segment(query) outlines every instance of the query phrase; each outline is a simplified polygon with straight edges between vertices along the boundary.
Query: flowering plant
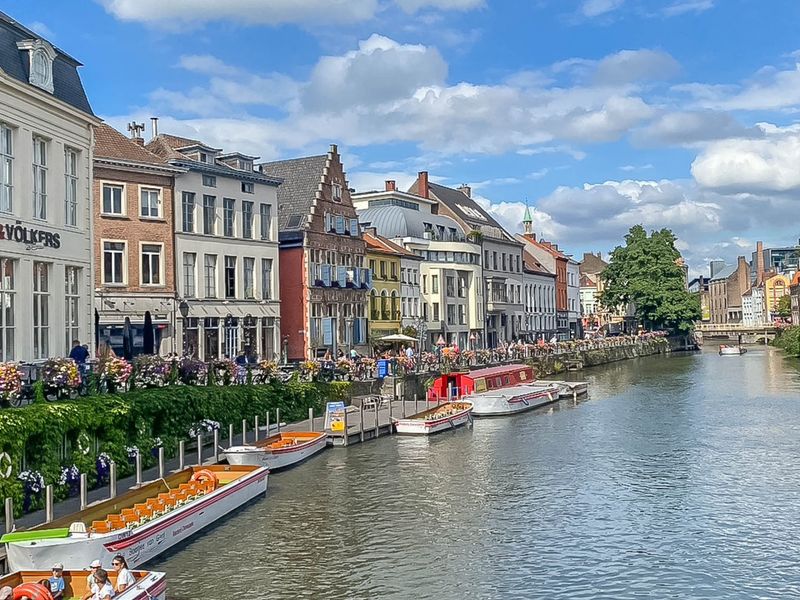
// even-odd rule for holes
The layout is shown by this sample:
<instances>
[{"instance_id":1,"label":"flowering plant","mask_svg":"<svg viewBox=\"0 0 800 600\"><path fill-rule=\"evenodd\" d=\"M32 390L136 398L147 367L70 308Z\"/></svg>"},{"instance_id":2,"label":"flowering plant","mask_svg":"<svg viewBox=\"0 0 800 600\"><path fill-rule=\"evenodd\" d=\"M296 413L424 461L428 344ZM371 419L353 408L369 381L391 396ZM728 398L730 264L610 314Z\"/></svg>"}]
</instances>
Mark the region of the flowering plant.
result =
<instances>
[{"instance_id":1,"label":"flowering plant","mask_svg":"<svg viewBox=\"0 0 800 600\"><path fill-rule=\"evenodd\" d=\"M350 359L344 358L339 358L336 364L336 368L345 372L350 373L353 369L354 364Z\"/></svg>"},{"instance_id":2,"label":"flowering plant","mask_svg":"<svg viewBox=\"0 0 800 600\"><path fill-rule=\"evenodd\" d=\"M402 368L407 371L413 370L414 366L415 366L415 362L414 358L402 354L397 357L397 364Z\"/></svg>"},{"instance_id":3,"label":"flowering plant","mask_svg":"<svg viewBox=\"0 0 800 600\"><path fill-rule=\"evenodd\" d=\"M221 426L219 422L208 419L204 419L191 427L188 432L189 438L194 438L203 433L210 433L216 430L219 430Z\"/></svg>"},{"instance_id":4,"label":"flowering plant","mask_svg":"<svg viewBox=\"0 0 800 600\"><path fill-rule=\"evenodd\" d=\"M47 360L42 367L41 378L44 385L54 391L59 396L66 394L80 386L81 382L81 378L77 364L74 360L67 358L53 358Z\"/></svg>"},{"instance_id":5,"label":"flowering plant","mask_svg":"<svg viewBox=\"0 0 800 600\"><path fill-rule=\"evenodd\" d=\"M10 362L0 363L0 398L4 400L8 400L16 398L20 393L22 382L22 373L16 363Z\"/></svg>"},{"instance_id":6,"label":"flowering plant","mask_svg":"<svg viewBox=\"0 0 800 600\"><path fill-rule=\"evenodd\" d=\"M80 472L77 466L73 464L71 467L66 467L62 466L58 484L69 486L69 491L70 495L75 493L80 481Z\"/></svg>"},{"instance_id":7,"label":"flowering plant","mask_svg":"<svg viewBox=\"0 0 800 600\"><path fill-rule=\"evenodd\" d=\"M124 386L130 377L133 370L133 366L123 358L115 357L110 357L100 363L100 373L107 383L111 383L115 387Z\"/></svg>"},{"instance_id":8,"label":"flowering plant","mask_svg":"<svg viewBox=\"0 0 800 600\"><path fill-rule=\"evenodd\" d=\"M183 384L190 385L201 385L206 383L208 368L205 362L193 358L187 357L181 360L178 364L178 372L180 380Z\"/></svg>"},{"instance_id":9,"label":"flowering plant","mask_svg":"<svg viewBox=\"0 0 800 600\"><path fill-rule=\"evenodd\" d=\"M363 357L359 360L361 360L361 365L367 369L371 369L374 368L376 363L374 358L368 357Z\"/></svg>"},{"instance_id":10,"label":"flowering plant","mask_svg":"<svg viewBox=\"0 0 800 600\"><path fill-rule=\"evenodd\" d=\"M321 366L319 362L314 360L306 360L301 364L300 369L301 373L306 379L311 380L320 372Z\"/></svg>"},{"instance_id":11,"label":"flowering plant","mask_svg":"<svg viewBox=\"0 0 800 600\"><path fill-rule=\"evenodd\" d=\"M261 380L265 383L276 375L278 371L278 365L276 361L270 360L263 360L258 365L261 372Z\"/></svg>"},{"instance_id":12,"label":"flowering plant","mask_svg":"<svg viewBox=\"0 0 800 600\"><path fill-rule=\"evenodd\" d=\"M45 488L45 484L43 476L40 472L37 471L25 470L18 475L18 479L23 482L26 493L38 494Z\"/></svg>"},{"instance_id":13,"label":"flowering plant","mask_svg":"<svg viewBox=\"0 0 800 600\"><path fill-rule=\"evenodd\" d=\"M160 356L150 355L140 355L134 361L134 368L133 383L138 388L148 388L163 387L166 383L169 367L168 363Z\"/></svg>"},{"instance_id":14,"label":"flowering plant","mask_svg":"<svg viewBox=\"0 0 800 600\"><path fill-rule=\"evenodd\" d=\"M140 452L138 447L134 445L135 446L127 446L126 451L128 458L130 462L135 462L137 456L139 456Z\"/></svg>"},{"instance_id":15,"label":"flowering plant","mask_svg":"<svg viewBox=\"0 0 800 600\"><path fill-rule=\"evenodd\" d=\"M98 484L103 484L105 481L110 471L111 457L106 453L104 452L99 454L96 460L96 465Z\"/></svg>"}]
</instances>

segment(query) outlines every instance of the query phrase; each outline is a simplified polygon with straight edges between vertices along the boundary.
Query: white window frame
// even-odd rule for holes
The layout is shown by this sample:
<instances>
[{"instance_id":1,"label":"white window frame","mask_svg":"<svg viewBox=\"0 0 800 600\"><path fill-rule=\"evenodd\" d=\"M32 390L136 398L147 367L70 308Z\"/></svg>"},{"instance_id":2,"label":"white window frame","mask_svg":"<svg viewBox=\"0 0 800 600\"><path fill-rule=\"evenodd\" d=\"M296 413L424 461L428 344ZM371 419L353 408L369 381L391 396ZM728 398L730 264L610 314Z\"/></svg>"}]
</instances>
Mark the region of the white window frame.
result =
<instances>
[{"instance_id":1,"label":"white window frame","mask_svg":"<svg viewBox=\"0 0 800 600\"><path fill-rule=\"evenodd\" d=\"M72 341L80 338L80 295L82 272L82 268L74 265L65 265L64 276L65 274L65 313L64 317L65 333L65 349L69 350L72 346ZM76 273L74 291L70 289L69 285L70 281L69 275L72 270Z\"/></svg>"},{"instance_id":2,"label":"white window frame","mask_svg":"<svg viewBox=\"0 0 800 600\"><path fill-rule=\"evenodd\" d=\"M197 194L193 192L183 191L181 194L181 233L195 233L197 222L196 214L197 210ZM186 205L185 198L186 195L190 195L192 200L191 205L191 213L185 212ZM186 229L186 214L191 214L191 225L191 229Z\"/></svg>"},{"instance_id":3,"label":"white window frame","mask_svg":"<svg viewBox=\"0 0 800 600\"><path fill-rule=\"evenodd\" d=\"M338 183L332 183L332 200L337 203L341 203L343 194L343 186Z\"/></svg>"},{"instance_id":4,"label":"white window frame","mask_svg":"<svg viewBox=\"0 0 800 600\"><path fill-rule=\"evenodd\" d=\"M218 275L219 263L219 254L203 253L203 298L211 299L215 299L219 298L219 279ZM207 263L206 258L213 255L214 259L213 271L214 277L213 295L208 295L207 274Z\"/></svg>"},{"instance_id":5,"label":"white window frame","mask_svg":"<svg viewBox=\"0 0 800 600\"><path fill-rule=\"evenodd\" d=\"M183 252L181 266L182 264L182 271L181 276L182 278L183 296L187 298L198 298L197 292L198 290L197 283L197 261L198 253L194 252ZM187 267L186 257L190 255L194 257L193 265L191 269L192 285L193 290L190 294L188 291L188 280L187 275L190 271Z\"/></svg>"},{"instance_id":6,"label":"white window frame","mask_svg":"<svg viewBox=\"0 0 800 600\"><path fill-rule=\"evenodd\" d=\"M2 336L2 344L0 348L0 361L12 361L15 357L16 325L17 319L16 286L18 274L18 260L6 257L0 257L0 336ZM7 288L4 278L6 264L11 266L11 279L10 284ZM9 306L12 318L10 325L6 320L6 306ZM9 346L12 347L9 353Z\"/></svg>"},{"instance_id":7,"label":"white window frame","mask_svg":"<svg viewBox=\"0 0 800 600\"><path fill-rule=\"evenodd\" d=\"M80 152L72 147L64 146L65 182L65 208L64 221L66 226L77 227L78 213L78 197L79 181L80 159ZM71 157L74 157L74 172L72 169L72 164Z\"/></svg>"},{"instance_id":8,"label":"white window frame","mask_svg":"<svg viewBox=\"0 0 800 600\"><path fill-rule=\"evenodd\" d=\"M103 286L110 287L124 287L128 285L128 241L123 239L108 239L104 238L100 240L101 246L101 269L102 275L101 282ZM122 251L122 282L106 282L105 257L105 243L121 243L124 247Z\"/></svg>"},{"instance_id":9,"label":"white window frame","mask_svg":"<svg viewBox=\"0 0 800 600\"><path fill-rule=\"evenodd\" d=\"M243 298L247 300L252 300L256 298L256 265L257 265L255 257L242 257L242 276ZM248 287L247 268L245 267L250 260L251 268L250 273L249 290Z\"/></svg>"},{"instance_id":10,"label":"white window frame","mask_svg":"<svg viewBox=\"0 0 800 600\"><path fill-rule=\"evenodd\" d=\"M261 283L260 290L262 300L272 300L273 298L274 287L272 279L273 278L274 266L275 261L271 258L265 257L261 257L260 274ZM265 271L265 267L268 263L270 267L269 272L269 278L264 277Z\"/></svg>"},{"instance_id":11,"label":"white window frame","mask_svg":"<svg viewBox=\"0 0 800 600\"><path fill-rule=\"evenodd\" d=\"M127 184L124 182L108 180L100 180L100 187L101 194L100 203L100 211L102 216L111 217L127 217ZM106 212L104 204L104 191L106 186L121 187L121 204L120 206L121 212ZM111 208L113 209L113 197Z\"/></svg>"},{"instance_id":12,"label":"white window frame","mask_svg":"<svg viewBox=\"0 0 800 600\"><path fill-rule=\"evenodd\" d=\"M50 330L52 321L53 321L50 301L52 294L52 287L50 279L52 274L52 263L41 261L36 261L32 263L33 274L33 312L34 312L32 324L33 328L33 335L34 359L45 359L50 357ZM39 264L44 265L46 274L46 290L37 290L38 279L36 269ZM46 314L46 323L43 323L41 319L42 314ZM37 314L40 320L38 325L36 324ZM43 304L46 304L46 310L42 310Z\"/></svg>"},{"instance_id":13,"label":"white window frame","mask_svg":"<svg viewBox=\"0 0 800 600\"><path fill-rule=\"evenodd\" d=\"M166 273L164 267L165 258L164 256L165 250L163 242L151 241L139 241L139 282L141 287L156 288L165 286ZM143 245L157 246L160 248L158 256L159 256L159 277L160 281L157 283L146 283L144 280L144 275L143 262L144 256ZM152 268L151 270L151 279L152 277Z\"/></svg>"},{"instance_id":14,"label":"white window frame","mask_svg":"<svg viewBox=\"0 0 800 600\"><path fill-rule=\"evenodd\" d=\"M15 129L7 123L0 121L0 211L8 213L13 213L13 194Z\"/></svg>"},{"instance_id":15,"label":"white window frame","mask_svg":"<svg viewBox=\"0 0 800 600\"><path fill-rule=\"evenodd\" d=\"M272 209L270 203L260 203L259 208L259 217L261 240L264 241L271 241ZM267 218L265 219L265 214Z\"/></svg>"},{"instance_id":16,"label":"white window frame","mask_svg":"<svg viewBox=\"0 0 800 600\"><path fill-rule=\"evenodd\" d=\"M150 219L163 220L164 216L163 188L158 186L144 185L139 184L138 188L139 210L139 217L142 219ZM143 202L142 195L144 191L157 193L157 214L155 215L150 214L146 215L144 213L145 206Z\"/></svg>"},{"instance_id":17,"label":"white window frame","mask_svg":"<svg viewBox=\"0 0 800 600\"><path fill-rule=\"evenodd\" d=\"M47 221L47 178L48 166L49 140L37 134L33 134L32 138L33 142L32 164L33 180L33 218L36 220Z\"/></svg>"}]
</instances>

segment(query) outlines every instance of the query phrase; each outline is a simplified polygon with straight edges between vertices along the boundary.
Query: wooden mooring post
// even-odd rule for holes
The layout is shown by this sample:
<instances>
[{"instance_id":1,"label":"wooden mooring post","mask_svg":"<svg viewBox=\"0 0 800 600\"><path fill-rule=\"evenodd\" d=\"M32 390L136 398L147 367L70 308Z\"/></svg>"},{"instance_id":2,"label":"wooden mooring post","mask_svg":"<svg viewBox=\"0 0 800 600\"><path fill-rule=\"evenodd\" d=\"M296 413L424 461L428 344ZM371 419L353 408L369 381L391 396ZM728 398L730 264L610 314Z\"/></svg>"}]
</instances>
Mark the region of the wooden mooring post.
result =
<instances>
[{"instance_id":1,"label":"wooden mooring post","mask_svg":"<svg viewBox=\"0 0 800 600\"><path fill-rule=\"evenodd\" d=\"M254 419L254 441L257 442L259 441L259 416L255 414Z\"/></svg>"},{"instance_id":2,"label":"wooden mooring post","mask_svg":"<svg viewBox=\"0 0 800 600\"><path fill-rule=\"evenodd\" d=\"M313 407L309 407L308 412L309 426L309 430L310 432L314 432L315 428L314 421L314 411Z\"/></svg>"},{"instance_id":3,"label":"wooden mooring post","mask_svg":"<svg viewBox=\"0 0 800 600\"><path fill-rule=\"evenodd\" d=\"M11 533L14 529L14 519L13 498L5 498L5 533Z\"/></svg>"},{"instance_id":4,"label":"wooden mooring post","mask_svg":"<svg viewBox=\"0 0 800 600\"><path fill-rule=\"evenodd\" d=\"M180 439L179 444L179 448L178 452L179 456L179 470L185 470L185 441Z\"/></svg>"}]
</instances>

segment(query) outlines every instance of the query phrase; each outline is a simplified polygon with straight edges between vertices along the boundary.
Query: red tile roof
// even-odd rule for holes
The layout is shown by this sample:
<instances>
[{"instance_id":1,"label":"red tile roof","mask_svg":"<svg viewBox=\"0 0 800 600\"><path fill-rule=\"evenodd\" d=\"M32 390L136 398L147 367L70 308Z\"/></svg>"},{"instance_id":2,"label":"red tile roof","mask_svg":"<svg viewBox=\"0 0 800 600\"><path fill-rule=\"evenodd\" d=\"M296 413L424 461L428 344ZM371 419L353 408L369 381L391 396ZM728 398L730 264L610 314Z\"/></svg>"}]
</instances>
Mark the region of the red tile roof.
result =
<instances>
[{"instance_id":1,"label":"red tile roof","mask_svg":"<svg viewBox=\"0 0 800 600\"><path fill-rule=\"evenodd\" d=\"M163 164L165 160L108 125L103 123L95 129L95 140L94 157L153 164Z\"/></svg>"}]
</instances>

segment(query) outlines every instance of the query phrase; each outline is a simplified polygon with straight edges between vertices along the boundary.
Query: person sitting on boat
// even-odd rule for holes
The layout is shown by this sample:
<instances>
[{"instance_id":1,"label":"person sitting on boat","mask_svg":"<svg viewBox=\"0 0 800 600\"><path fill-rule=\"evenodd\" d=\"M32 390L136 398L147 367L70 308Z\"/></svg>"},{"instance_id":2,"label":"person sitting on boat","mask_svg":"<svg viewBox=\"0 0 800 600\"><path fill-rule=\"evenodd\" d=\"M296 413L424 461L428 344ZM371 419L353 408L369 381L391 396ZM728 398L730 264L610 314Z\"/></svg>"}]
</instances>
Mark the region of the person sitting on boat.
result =
<instances>
[{"instance_id":1,"label":"person sitting on boat","mask_svg":"<svg viewBox=\"0 0 800 600\"><path fill-rule=\"evenodd\" d=\"M94 587L96 583L95 577L97 570L101 568L101 562L98 560L94 560L90 565L90 573L87 577L86 584L87 593L82 597L82 600L89 600L92 596Z\"/></svg>"},{"instance_id":2,"label":"person sitting on boat","mask_svg":"<svg viewBox=\"0 0 800 600\"><path fill-rule=\"evenodd\" d=\"M11 600L13 593L13 589L9 586L5 586L0 589L0 600Z\"/></svg>"},{"instance_id":3,"label":"person sitting on boat","mask_svg":"<svg viewBox=\"0 0 800 600\"><path fill-rule=\"evenodd\" d=\"M97 568L94 575L95 583L91 591L92 595L88 597L92 600L111 600L114 595L114 590L109 580L108 574L103 568Z\"/></svg>"},{"instance_id":4,"label":"person sitting on boat","mask_svg":"<svg viewBox=\"0 0 800 600\"><path fill-rule=\"evenodd\" d=\"M129 570L126 560L123 556L118 554L112 558L112 566L117 573L117 578L115 592L119 594L135 584L135 578Z\"/></svg>"},{"instance_id":5,"label":"person sitting on boat","mask_svg":"<svg viewBox=\"0 0 800 600\"><path fill-rule=\"evenodd\" d=\"M52 566L52 576L47 581L47 586L54 600L63 600L65 589L65 584L63 576L63 564L57 563Z\"/></svg>"}]
</instances>

